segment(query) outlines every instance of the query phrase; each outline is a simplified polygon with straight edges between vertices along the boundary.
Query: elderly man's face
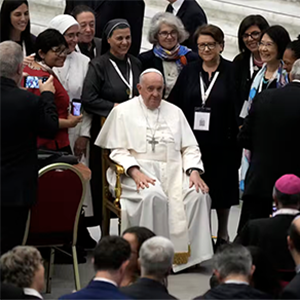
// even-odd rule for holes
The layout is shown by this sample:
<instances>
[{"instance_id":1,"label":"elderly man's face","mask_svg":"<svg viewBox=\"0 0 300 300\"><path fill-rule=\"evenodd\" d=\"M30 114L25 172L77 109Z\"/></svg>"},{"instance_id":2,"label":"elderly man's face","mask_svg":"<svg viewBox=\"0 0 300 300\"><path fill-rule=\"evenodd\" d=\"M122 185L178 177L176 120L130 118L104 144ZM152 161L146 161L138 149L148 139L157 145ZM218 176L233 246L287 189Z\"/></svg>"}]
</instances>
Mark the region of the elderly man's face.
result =
<instances>
[{"instance_id":1,"label":"elderly man's face","mask_svg":"<svg viewBox=\"0 0 300 300\"><path fill-rule=\"evenodd\" d=\"M140 84L138 84L138 88L139 92L142 97L144 102L148 109L153 110L159 107L162 99L163 92L164 86L163 79L160 74L154 73L148 73L143 76L143 77Z\"/></svg>"}]
</instances>

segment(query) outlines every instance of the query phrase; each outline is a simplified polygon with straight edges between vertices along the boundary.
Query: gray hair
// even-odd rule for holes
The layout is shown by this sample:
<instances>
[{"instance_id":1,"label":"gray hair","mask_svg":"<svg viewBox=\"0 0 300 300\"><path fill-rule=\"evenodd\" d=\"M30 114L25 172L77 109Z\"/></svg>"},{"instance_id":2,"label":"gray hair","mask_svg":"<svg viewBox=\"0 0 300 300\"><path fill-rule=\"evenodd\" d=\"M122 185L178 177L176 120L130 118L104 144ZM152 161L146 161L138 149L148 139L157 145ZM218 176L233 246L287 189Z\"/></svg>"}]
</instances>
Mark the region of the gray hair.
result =
<instances>
[{"instance_id":1,"label":"gray hair","mask_svg":"<svg viewBox=\"0 0 300 300\"><path fill-rule=\"evenodd\" d=\"M300 59L298 59L294 62L291 72L291 76L292 80L296 80L294 79L300 80Z\"/></svg>"},{"instance_id":2,"label":"gray hair","mask_svg":"<svg viewBox=\"0 0 300 300\"><path fill-rule=\"evenodd\" d=\"M141 270L142 276L147 275L151 275L161 279L165 278L168 274L171 268L173 263L174 253L174 247L171 241L163 237L157 236L149 239L143 243L141 248L139 254L141 265Z\"/></svg>"},{"instance_id":3,"label":"gray hair","mask_svg":"<svg viewBox=\"0 0 300 300\"><path fill-rule=\"evenodd\" d=\"M1 43L0 44L0 76L8 78L12 78L16 75L18 68L19 65L22 64L23 60L23 53L22 49L20 45L12 41L5 41Z\"/></svg>"},{"instance_id":4,"label":"gray hair","mask_svg":"<svg viewBox=\"0 0 300 300\"><path fill-rule=\"evenodd\" d=\"M182 22L179 18L168 12L164 12L164 13L160 12L160 13L155 14L153 18L151 19L150 26L148 34L148 39L151 44L158 44L158 34L160 30L162 24L165 24L170 26L174 28L178 33L178 42L181 43L186 40L189 36L189 33L186 31Z\"/></svg>"},{"instance_id":5,"label":"gray hair","mask_svg":"<svg viewBox=\"0 0 300 300\"><path fill-rule=\"evenodd\" d=\"M245 247L241 245L237 244L231 244L222 249L224 251L217 252L213 258L213 265L214 269L220 273L221 278L225 278L233 274L239 275L250 276L251 275L252 261L252 257L250 251Z\"/></svg>"},{"instance_id":6,"label":"gray hair","mask_svg":"<svg viewBox=\"0 0 300 300\"><path fill-rule=\"evenodd\" d=\"M29 246L18 246L9 251L2 255L0 259L2 280L6 283L10 283L15 285L21 288L27 288L31 286L33 282L36 271L37 271L42 263L42 257L40 253L36 248Z\"/></svg>"}]
</instances>

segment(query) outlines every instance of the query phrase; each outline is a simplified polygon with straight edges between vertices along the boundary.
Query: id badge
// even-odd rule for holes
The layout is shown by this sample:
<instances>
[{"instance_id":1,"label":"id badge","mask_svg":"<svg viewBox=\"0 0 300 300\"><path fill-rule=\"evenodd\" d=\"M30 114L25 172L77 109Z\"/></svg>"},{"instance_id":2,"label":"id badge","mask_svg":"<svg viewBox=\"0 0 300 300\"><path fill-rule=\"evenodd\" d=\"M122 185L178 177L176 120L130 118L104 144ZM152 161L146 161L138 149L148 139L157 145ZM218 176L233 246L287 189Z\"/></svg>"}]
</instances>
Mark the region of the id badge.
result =
<instances>
[{"instance_id":1,"label":"id badge","mask_svg":"<svg viewBox=\"0 0 300 300\"><path fill-rule=\"evenodd\" d=\"M195 108L194 123L194 130L203 131L209 131L210 119L210 108L206 108L202 107L203 108Z\"/></svg>"},{"instance_id":2,"label":"id badge","mask_svg":"<svg viewBox=\"0 0 300 300\"><path fill-rule=\"evenodd\" d=\"M244 119L245 118L248 116L248 108L249 104L247 100L245 100L241 111L239 117Z\"/></svg>"}]
</instances>

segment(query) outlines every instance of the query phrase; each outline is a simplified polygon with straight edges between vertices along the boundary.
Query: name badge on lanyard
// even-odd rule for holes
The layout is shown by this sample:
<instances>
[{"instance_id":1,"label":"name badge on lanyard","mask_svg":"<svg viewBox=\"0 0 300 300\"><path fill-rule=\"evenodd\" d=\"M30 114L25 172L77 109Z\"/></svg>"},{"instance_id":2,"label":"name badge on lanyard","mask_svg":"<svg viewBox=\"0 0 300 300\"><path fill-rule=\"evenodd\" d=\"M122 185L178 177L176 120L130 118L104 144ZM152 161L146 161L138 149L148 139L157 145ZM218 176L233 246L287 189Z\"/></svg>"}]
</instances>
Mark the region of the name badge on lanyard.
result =
<instances>
[{"instance_id":1,"label":"name badge on lanyard","mask_svg":"<svg viewBox=\"0 0 300 300\"><path fill-rule=\"evenodd\" d=\"M205 92L204 84L201 72L200 75L200 89L202 101L202 107L198 108L195 108L194 123L194 130L203 131L209 131L210 119L210 108L205 107L206 102L212 90L219 75L219 72L216 72L206 91Z\"/></svg>"},{"instance_id":2,"label":"name badge on lanyard","mask_svg":"<svg viewBox=\"0 0 300 300\"><path fill-rule=\"evenodd\" d=\"M123 75L117 65L114 61L110 59L111 64L112 64L116 71L119 76L124 83L127 87L127 89L126 91L129 97L129 99L133 98L133 74L130 60L128 57L127 61L129 65L130 72L129 77L129 82L125 79Z\"/></svg>"}]
</instances>

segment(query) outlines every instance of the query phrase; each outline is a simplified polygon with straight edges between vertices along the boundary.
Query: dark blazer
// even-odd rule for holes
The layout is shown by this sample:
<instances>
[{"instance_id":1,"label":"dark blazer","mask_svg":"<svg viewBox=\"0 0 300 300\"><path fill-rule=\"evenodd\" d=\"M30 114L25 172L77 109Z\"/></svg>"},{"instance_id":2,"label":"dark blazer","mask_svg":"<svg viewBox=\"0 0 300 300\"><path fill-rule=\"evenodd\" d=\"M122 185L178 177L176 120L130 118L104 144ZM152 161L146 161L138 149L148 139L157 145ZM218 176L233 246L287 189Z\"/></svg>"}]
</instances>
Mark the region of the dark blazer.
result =
<instances>
[{"instance_id":1,"label":"dark blazer","mask_svg":"<svg viewBox=\"0 0 300 300\"><path fill-rule=\"evenodd\" d=\"M89 51L88 46L88 45L84 43L78 43L78 46L80 50L80 52L90 58L91 60L95 58L95 57L99 57L101 55L102 41L100 38L94 37L93 41L91 42L93 43L92 50L90 49Z\"/></svg>"},{"instance_id":2,"label":"dark blazer","mask_svg":"<svg viewBox=\"0 0 300 300\"><path fill-rule=\"evenodd\" d=\"M3 300L20 300L24 299L23 296L24 298L23 290L14 286L0 282L0 299Z\"/></svg>"},{"instance_id":3,"label":"dark blazer","mask_svg":"<svg viewBox=\"0 0 300 300\"><path fill-rule=\"evenodd\" d=\"M85 300L92 299L131 299L122 293L121 293L116 286L112 284L107 282L95 281L93 280L84 288L74 293L68 294L61 297L58 299L87 299Z\"/></svg>"},{"instance_id":4,"label":"dark blazer","mask_svg":"<svg viewBox=\"0 0 300 300\"><path fill-rule=\"evenodd\" d=\"M300 177L300 144L298 140L300 129L300 103L299 99L300 91L300 82L293 82L280 89L269 89L264 91L257 95L253 102L250 112L246 119L238 137L241 147L251 150L251 160L245 181L245 186L244 197L262 197L269 198L272 193L276 180L285 174L294 174Z\"/></svg>"},{"instance_id":5,"label":"dark blazer","mask_svg":"<svg viewBox=\"0 0 300 300\"><path fill-rule=\"evenodd\" d=\"M140 278L137 282L129 286L123 287L120 289L122 293L134 299L176 299L175 297L169 294L167 288L164 286L159 282L151 279L145 278Z\"/></svg>"},{"instance_id":6,"label":"dark blazer","mask_svg":"<svg viewBox=\"0 0 300 300\"><path fill-rule=\"evenodd\" d=\"M249 285L243 284L239 284L229 283L227 284L221 284L205 293L203 296L196 297L194 300L201 299L271 299L272 297L254 288Z\"/></svg>"},{"instance_id":7,"label":"dark blazer","mask_svg":"<svg viewBox=\"0 0 300 300\"><path fill-rule=\"evenodd\" d=\"M82 4L86 5L90 7L95 10L96 16L96 37L102 38L104 28L107 22L113 19L119 18L123 18L127 20L131 26L132 44L129 52L135 56L139 54L142 38L142 32L144 16L145 5L144 0L85 0L66 0L66 6L65 13L70 13L75 6Z\"/></svg>"},{"instance_id":8,"label":"dark blazer","mask_svg":"<svg viewBox=\"0 0 300 300\"><path fill-rule=\"evenodd\" d=\"M293 215L287 215L281 214L271 218L259 219L250 220L245 226L238 236L236 237L235 242L241 244L245 246L256 246L260 248L270 259L275 269L283 269L294 270L295 266L294 262L290 253L288 249L287 242L288 229L295 216Z\"/></svg>"},{"instance_id":9,"label":"dark blazer","mask_svg":"<svg viewBox=\"0 0 300 300\"><path fill-rule=\"evenodd\" d=\"M17 206L22 207L27 206L31 206L35 203L36 195L38 172L37 147L37 136L53 139L58 130L58 117L53 93L49 92L45 92L39 97L29 92L19 88L13 80L7 78L1 77L1 104L0 108L1 118L1 206Z\"/></svg>"},{"instance_id":10,"label":"dark blazer","mask_svg":"<svg viewBox=\"0 0 300 300\"><path fill-rule=\"evenodd\" d=\"M253 76L251 78L250 69L250 52L239 53L233 60L234 74L235 81L236 99L236 112L238 119L238 124L241 125L243 124L244 120L243 118L239 118L239 116L245 100L248 100L250 90L252 82L254 78L258 71L254 72Z\"/></svg>"},{"instance_id":11,"label":"dark blazer","mask_svg":"<svg viewBox=\"0 0 300 300\"><path fill-rule=\"evenodd\" d=\"M196 52L198 51L197 46L197 44L194 38L194 34L198 27L204 24L207 24L207 18L205 13L196 0L184 0L184 1L178 12L176 16L180 18L186 30L190 35L188 39L181 44L184 45L190 48L194 51ZM165 11L170 12L170 10L171 4L170 3Z\"/></svg>"},{"instance_id":12,"label":"dark blazer","mask_svg":"<svg viewBox=\"0 0 300 300\"><path fill-rule=\"evenodd\" d=\"M297 273L297 274L294 278L284 289L281 295L280 299L300 299L300 273Z\"/></svg>"}]
</instances>

